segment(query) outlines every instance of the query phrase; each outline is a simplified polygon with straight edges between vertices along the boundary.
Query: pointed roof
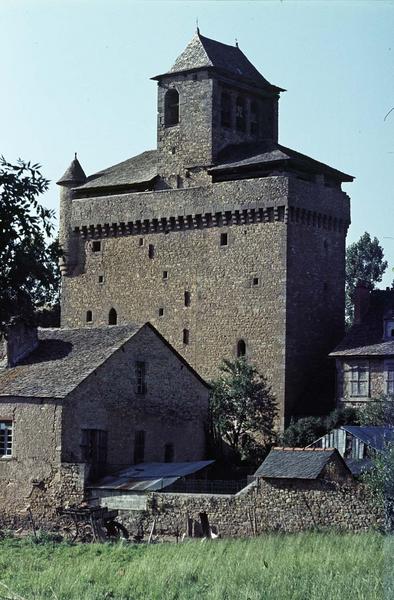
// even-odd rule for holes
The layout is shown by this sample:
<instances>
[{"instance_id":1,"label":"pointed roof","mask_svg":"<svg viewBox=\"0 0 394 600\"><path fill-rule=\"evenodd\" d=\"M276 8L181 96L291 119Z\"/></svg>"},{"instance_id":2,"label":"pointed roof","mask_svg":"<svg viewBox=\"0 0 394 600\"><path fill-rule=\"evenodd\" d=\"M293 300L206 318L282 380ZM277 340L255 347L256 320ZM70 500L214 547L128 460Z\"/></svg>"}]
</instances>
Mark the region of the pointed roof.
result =
<instances>
[{"instance_id":1,"label":"pointed roof","mask_svg":"<svg viewBox=\"0 0 394 600\"><path fill-rule=\"evenodd\" d=\"M265 87L269 87L276 91L284 91L284 90L269 83L252 64L243 53L238 46L231 46L202 36L198 30L190 42L185 49L176 60L171 69L165 73L152 78L157 80L165 76L172 74L204 68L212 68L229 74L236 77L245 79Z\"/></svg>"},{"instance_id":2,"label":"pointed roof","mask_svg":"<svg viewBox=\"0 0 394 600\"><path fill-rule=\"evenodd\" d=\"M58 185L77 184L84 183L86 180L86 176L77 158L77 153L75 153L75 157L68 168L63 175L57 182Z\"/></svg>"}]
</instances>

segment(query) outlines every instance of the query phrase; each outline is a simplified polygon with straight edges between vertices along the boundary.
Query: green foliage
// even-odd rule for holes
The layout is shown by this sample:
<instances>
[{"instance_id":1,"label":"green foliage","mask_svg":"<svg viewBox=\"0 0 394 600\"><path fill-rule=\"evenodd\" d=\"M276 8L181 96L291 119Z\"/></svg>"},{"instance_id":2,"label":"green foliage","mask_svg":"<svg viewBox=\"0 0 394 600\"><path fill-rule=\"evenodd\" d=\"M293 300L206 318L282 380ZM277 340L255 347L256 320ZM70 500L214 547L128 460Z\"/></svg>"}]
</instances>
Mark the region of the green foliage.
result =
<instances>
[{"instance_id":1,"label":"green foliage","mask_svg":"<svg viewBox=\"0 0 394 600\"><path fill-rule=\"evenodd\" d=\"M358 425L359 421L358 411L351 408L337 409L332 412L326 417L316 417L312 416L301 418L297 420L292 420L289 426L284 432L281 439L281 443L285 446L294 447L304 447L310 444L333 429L346 424Z\"/></svg>"},{"instance_id":2,"label":"green foliage","mask_svg":"<svg viewBox=\"0 0 394 600\"><path fill-rule=\"evenodd\" d=\"M213 382L210 400L210 408L212 424L217 436L222 437L238 457L247 460L256 454L262 447L272 441L274 424L277 414L277 409L275 399L264 377L242 357L234 361L225 360L220 367L220 376Z\"/></svg>"},{"instance_id":3,"label":"green foliage","mask_svg":"<svg viewBox=\"0 0 394 600\"><path fill-rule=\"evenodd\" d=\"M363 281L371 290L375 288L375 284L382 281L382 277L388 265L387 261L383 260L384 256L383 249L380 245L379 241L375 236L372 241L370 234L365 232L358 241L348 246L346 253L346 318L349 324L353 321L354 307L354 294L358 281Z\"/></svg>"},{"instance_id":4,"label":"green foliage","mask_svg":"<svg viewBox=\"0 0 394 600\"><path fill-rule=\"evenodd\" d=\"M54 212L43 207L38 201L38 196L48 189L48 182L39 172L39 165L27 163L21 160L14 166L0 156L0 307L0 324L4 324L13 314L20 314L28 318L32 316L35 308L46 303L55 303L58 299L59 283L60 279L57 262L61 252L57 241L47 244L46 238L52 236Z\"/></svg>"},{"instance_id":5,"label":"green foliage","mask_svg":"<svg viewBox=\"0 0 394 600\"><path fill-rule=\"evenodd\" d=\"M337 534L306 533L290 535L267 534L259 538L244 540L217 540L203 544L199 541L154 545L92 544L68 546L52 544L32 545L23 541L7 540L0 542L0 597L21 597L26 600L127 600L339 600L345 597L361 600L371 600L393 597L392 580L384 577L384 550L388 561L388 576L392 570L389 553L394 541L376 533L362 534Z\"/></svg>"},{"instance_id":6,"label":"green foliage","mask_svg":"<svg viewBox=\"0 0 394 600\"><path fill-rule=\"evenodd\" d=\"M392 396L382 395L381 397L372 399L367 403L364 408L359 410L359 419L361 425L382 426L383 425L390 426L394 426L394 399Z\"/></svg>"},{"instance_id":7,"label":"green foliage","mask_svg":"<svg viewBox=\"0 0 394 600\"><path fill-rule=\"evenodd\" d=\"M364 481L372 488L377 496L382 500L394 501L394 444L389 442L383 452L376 453L375 457L372 459L373 467L364 474L363 477Z\"/></svg>"}]
</instances>

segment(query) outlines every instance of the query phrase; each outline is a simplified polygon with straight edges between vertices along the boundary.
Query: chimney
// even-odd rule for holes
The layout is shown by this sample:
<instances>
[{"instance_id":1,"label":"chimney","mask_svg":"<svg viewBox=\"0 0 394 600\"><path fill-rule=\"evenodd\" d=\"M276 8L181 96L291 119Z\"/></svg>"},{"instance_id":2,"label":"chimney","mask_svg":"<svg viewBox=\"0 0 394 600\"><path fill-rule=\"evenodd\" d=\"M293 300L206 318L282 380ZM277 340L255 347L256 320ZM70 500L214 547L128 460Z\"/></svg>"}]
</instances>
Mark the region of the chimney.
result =
<instances>
[{"instance_id":1,"label":"chimney","mask_svg":"<svg viewBox=\"0 0 394 600\"><path fill-rule=\"evenodd\" d=\"M370 300L370 289L365 282L360 280L357 284L355 289L354 300L354 323L357 324L361 323L362 320L369 308Z\"/></svg>"},{"instance_id":2,"label":"chimney","mask_svg":"<svg viewBox=\"0 0 394 600\"><path fill-rule=\"evenodd\" d=\"M23 319L19 317L13 317L7 325L4 332L0 335L0 366L5 367L13 367L30 354L38 345L38 335L36 326L28 323Z\"/></svg>"}]
</instances>

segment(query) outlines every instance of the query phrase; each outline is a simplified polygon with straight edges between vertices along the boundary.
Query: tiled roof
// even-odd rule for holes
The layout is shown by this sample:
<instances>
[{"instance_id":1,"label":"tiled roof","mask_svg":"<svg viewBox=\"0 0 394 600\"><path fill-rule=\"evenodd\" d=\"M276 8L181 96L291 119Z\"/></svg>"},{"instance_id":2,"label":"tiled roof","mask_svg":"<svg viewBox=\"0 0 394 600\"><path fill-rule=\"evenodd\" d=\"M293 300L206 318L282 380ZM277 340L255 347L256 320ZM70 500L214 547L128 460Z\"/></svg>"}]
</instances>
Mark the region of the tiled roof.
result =
<instances>
[{"instance_id":1,"label":"tiled roof","mask_svg":"<svg viewBox=\"0 0 394 600\"><path fill-rule=\"evenodd\" d=\"M92 190L96 188L100 188L122 186L131 186L151 181L158 175L157 158L157 150L149 150L115 165L89 176L87 182L82 185L78 186L78 190Z\"/></svg>"},{"instance_id":2,"label":"tiled roof","mask_svg":"<svg viewBox=\"0 0 394 600\"><path fill-rule=\"evenodd\" d=\"M386 444L394 442L394 428L386 426L353 426L348 425L340 427L360 440L366 445L379 451L383 451Z\"/></svg>"},{"instance_id":3,"label":"tiled roof","mask_svg":"<svg viewBox=\"0 0 394 600\"><path fill-rule=\"evenodd\" d=\"M336 454L340 456L336 449L310 449L288 448L275 448L270 451L268 456L257 470L255 476L266 478L307 479L317 479L330 459Z\"/></svg>"},{"instance_id":4,"label":"tiled roof","mask_svg":"<svg viewBox=\"0 0 394 600\"><path fill-rule=\"evenodd\" d=\"M352 176L337 170L327 165L298 152L274 142L268 140L257 144L249 143L228 146L219 154L216 165L210 169L210 172L218 174L234 170L239 171L248 170L260 166L264 167L282 164L292 164L300 169L304 169L318 173L326 173L338 178L342 181L353 181Z\"/></svg>"},{"instance_id":5,"label":"tiled roof","mask_svg":"<svg viewBox=\"0 0 394 600\"><path fill-rule=\"evenodd\" d=\"M360 323L354 324L340 344L335 349L330 355L331 357L340 356L394 356L394 339L383 339L383 335L384 317L388 310L394 311L394 290L375 290L371 292L369 309L362 319Z\"/></svg>"},{"instance_id":6,"label":"tiled roof","mask_svg":"<svg viewBox=\"0 0 394 600\"><path fill-rule=\"evenodd\" d=\"M282 89L272 85L266 80L252 64L237 46L232 46L204 37L198 31L185 49L176 60L171 69L164 75L204 68L215 68L238 78L243 78L263 86L272 88L278 91L283 91ZM158 76L153 79L161 78Z\"/></svg>"},{"instance_id":7,"label":"tiled roof","mask_svg":"<svg viewBox=\"0 0 394 600\"><path fill-rule=\"evenodd\" d=\"M73 329L39 329L39 346L24 361L12 368L8 368L0 370L0 396L44 397L63 398L77 386L115 351L119 348L138 331L140 327L129 325L97 328Z\"/></svg>"}]
</instances>

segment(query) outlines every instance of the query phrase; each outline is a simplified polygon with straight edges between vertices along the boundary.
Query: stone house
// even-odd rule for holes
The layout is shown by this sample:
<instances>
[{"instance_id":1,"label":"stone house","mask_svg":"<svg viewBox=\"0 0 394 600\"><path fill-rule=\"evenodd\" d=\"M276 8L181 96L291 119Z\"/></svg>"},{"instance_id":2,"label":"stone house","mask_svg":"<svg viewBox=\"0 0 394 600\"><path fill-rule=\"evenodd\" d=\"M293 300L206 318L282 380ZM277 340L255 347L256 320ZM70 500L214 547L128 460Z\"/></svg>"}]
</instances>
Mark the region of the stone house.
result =
<instances>
[{"instance_id":1,"label":"stone house","mask_svg":"<svg viewBox=\"0 0 394 600\"><path fill-rule=\"evenodd\" d=\"M149 461L192 461L205 459L205 428L207 416L209 387L178 353L166 341L150 323L140 326L129 325L84 329L44 329L32 334L30 352L27 341L23 346L23 353L19 352L17 342L22 343L24 326L9 330L2 350L3 362L11 366L0 368L0 514L16 514L31 502L37 512L46 513L56 505L81 500L87 483L105 473L118 470L128 465Z\"/></svg>"},{"instance_id":2,"label":"stone house","mask_svg":"<svg viewBox=\"0 0 394 600\"><path fill-rule=\"evenodd\" d=\"M277 399L282 427L292 414L307 412L306 399L316 399L316 389L325 390L327 355L343 338L344 312L345 241L350 218L349 196L341 189L342 182L352 182L351 176L278 143L278 103L283 89L268 82L239 48L204 37L199 30L169 70L156 76L158 98L157 147L87 177L76 157L60 180L60 240L66 254L62 266L62 327L84 327L151 322L172 345L205 379L215 377L222 359L246 355L267 378Z\"/></svg>"},{"instance_id":3,"label":"stone house","mask_svg":"<svg viewBox=\"0 0 394 600\"><path fill-rule=\"evenodd\" d=\"M338 406L346 406L361 407L372 399L376 399L383 395L394 396L394 289L369 291L363 284L359 284L356 290L354 323L346 336L330 355L336 360L337 382L337 388L336 397Z\"/></svg>"}]
</instances>

